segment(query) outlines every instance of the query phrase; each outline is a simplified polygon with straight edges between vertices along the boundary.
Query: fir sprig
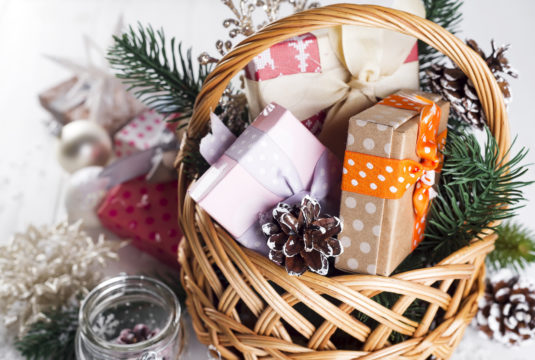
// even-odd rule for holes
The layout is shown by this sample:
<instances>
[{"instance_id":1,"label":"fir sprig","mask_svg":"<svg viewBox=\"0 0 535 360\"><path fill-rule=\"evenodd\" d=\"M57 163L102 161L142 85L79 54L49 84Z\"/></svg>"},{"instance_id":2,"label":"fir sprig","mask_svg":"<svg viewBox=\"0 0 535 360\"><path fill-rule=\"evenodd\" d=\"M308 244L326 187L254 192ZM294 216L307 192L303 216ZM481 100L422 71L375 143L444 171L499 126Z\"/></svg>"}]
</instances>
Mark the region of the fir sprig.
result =
<instances>
[{"instance_id":1,"label":"fir sprig","mask_svg":"<svg viewBox=\"0 0 535 360\"><path fill-rule=\"evenodd\" d=\"M522 270L529 264L535 262L535 234L529 229L522 225L508 221L504 223L497 228L498 237L495 243L495 250L488 255L487 260L487 265L491 268L495 270L508 267L517 271Z\"/></svg>"},{"instance_id":2,"label":"fir sprig","mask_svg":"<svg viewBox=\"0 0 535 360\"><path fill-rule=\"evenodd\" d=\"M117 76L122 79L135 94L139 98L148 106L165 115L180 114L177 120L189 118L192 113L194 103L204 81L211 69L211 64L200 65L195 69L190 48L183 54L181 43L176 41L173 36L168 44L163 30L154 30L150 25L145 27L139 23L136 31L130 26L129 31L119 36L114 36L114 43L108 52L108 59L113 69L117 71Z\"/></svg>"},{"instance_id":3,"label":"fir sprig","mask_svg":"<svg viewBox=\"0 0 535 360\"><path fill-rule=\"evenodd\" d=\"M72 304L61 309L45 313L47 320L41 320L32 324L28 332L22 338L17 341L15 345L18 351L28 360L75 360L75 337L78 326L78 316L79 308L78 304Z\"/></svg>"},{"instance_id":4,"label":"fir sprig","mask_svg":"<svg viewBox=\"0 0 535 360\"><path fill-rule=\"evenodd\" d=\"M458 31L458 27L462 20L462 15L461 8L463 4L463 0L424 0L424 4L426 12L426 18L429 20L434 22L454 34ZM425 88L428 81L425 72L431 64L437 64L443 62L446 57L444 55L434 48L421 41L418 41L421 86Z\"/></svg>"},{"instance_id":5,"label":"fir sprig","mask_svg":"<svg viewBox=\"0 0 535 360\"><path fill-rule=\"evenodd\" d=\"M445 151L446 159L441 174L441 183L438 189L438 196L434 200L429 214L425 238L420 245L395 271L400 272L423 267L429 264L435 264L457 250L469 244L472 239L480 237L484 231L497 230L497 226L493 222L511 218L522 205L524 198L522 189L533 182L518 180L529 170L520 164L527 154L527 149L523 148L515 155L511 155L511 147L507 152L510 160L499 160L498 143L487 128L486 131L487 139L483 149L473 133L460 133L450 131Z\"/></svg>"}]
</instances>

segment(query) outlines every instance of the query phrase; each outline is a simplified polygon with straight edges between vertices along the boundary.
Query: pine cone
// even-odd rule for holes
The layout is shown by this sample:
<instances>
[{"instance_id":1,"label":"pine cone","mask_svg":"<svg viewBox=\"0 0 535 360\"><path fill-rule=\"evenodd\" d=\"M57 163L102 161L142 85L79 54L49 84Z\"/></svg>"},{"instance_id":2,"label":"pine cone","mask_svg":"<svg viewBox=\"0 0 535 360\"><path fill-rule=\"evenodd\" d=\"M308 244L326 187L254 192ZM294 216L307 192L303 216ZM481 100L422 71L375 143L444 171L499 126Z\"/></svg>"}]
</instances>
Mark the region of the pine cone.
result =
<instances>
[{"instance_id":1,"label":"pine cone","mask_svg":"<svg viewBox=\"0 0 535 360\"><path fill-rule=\"evenodd\" d=\"M480 331L490 338L508 345L518 345L524 341L535 338L535 284L525 279L514 276L508 271L501 272L492 280L487 282L486 291L484 297L480 300L478 313L476 319Z\"/></svg>"},{"instance_id":2,"label":"pine cone","mask_svg":"<svg viewBox=\"0 0 535 360\"><path fill-rule=\"evenodd\" d=\"M303 199L300 206L291 206L281 202L273 211L273 222L267 223L262 226L263 233L268 237L267 244L270 249L269 259L280 265L285 264L288 274L300 276L308 269L321 275L327 275L329 268L328 258L338 256L343 252L343 248L339 240L333 237L342 231L342 223L339 218L328 215L320 216L321 207L318 201L307 195Z\"/></svg>"},{"instance_id":3,"label":"pine cone","mask_svg":"<svg viewBox=\"0 0 535 360\"><path fill-rule=\"evenodd\" d=\"M452 68L441 65L434 64L426 72L430 80L432 91L441 94L445 99L451 103L452 108L463 120L472 125L482 128L486 122L486 118L474 87L472 83L464 73L457 67ZM467 44L483 58L494 75L504 96L506 106L511 102L512 96L509 84L505 77L506 75L516 78L517 74L511 67L504 53L508 50L508 45L500 47L496 49L493 41L491 41L492 53L487 57L474 40L467 40Z\"/></svg>"}]
</instances>

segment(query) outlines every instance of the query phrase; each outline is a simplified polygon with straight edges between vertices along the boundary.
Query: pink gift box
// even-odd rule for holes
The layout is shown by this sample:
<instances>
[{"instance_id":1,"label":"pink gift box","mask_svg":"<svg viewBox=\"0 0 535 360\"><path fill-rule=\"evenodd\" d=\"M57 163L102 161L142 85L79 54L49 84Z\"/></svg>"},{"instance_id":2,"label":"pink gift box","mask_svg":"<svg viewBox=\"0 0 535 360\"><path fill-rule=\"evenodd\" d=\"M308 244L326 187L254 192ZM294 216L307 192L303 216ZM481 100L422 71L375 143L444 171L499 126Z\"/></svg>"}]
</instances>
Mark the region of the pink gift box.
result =
<instances>
[{"instance_id":1,"label":"pink gift box","mask_svg":"<svg viewBox=\"0 0 535 360\"><path fill-rule=\"evenodd\" d=\"M177 181L157 184L147 183L144 176L138 178L116 186L109 191L98 209L98 216L104 226L122 238L128 238L132 240L132 244L141 250L150 254L170 266L178 267L177 256L178 244L182 237L182 233L177 222L178 217L177 208Z\"/></svg>"},{"instance_id":2,"label":"pink gift box","mask_svg":"<svg viewBox=\"0 0 535 360\"><path fill-rule=\"evenodd\" d=\"M341 173L339 163L325 147L287 110L276 104L270 104L244 132L232 144L212 166L190 189L190 196L244 246L265 254L267 250L264 237L260 232L260 217L273 209L278 202L290 200L290 203L298 202L305 192L325 201L329 196L329 188L339 192L334 183L338 182ZM222 137L215 134L203 146L208 153L218 153L215 148ZM212 141L214 148L210 148Z\"/></svg>"},{"instance_id":3,"label":"pink gift box","mask_svg":"<svg viewBox=\"0 0 535 360\"><path fill-rule=\"evenodd\" d=\"M114 135L114 150L116 157L128 156L141 151L146 150L159 144L162 140L162 136L167 127L167 123L164 119L164 116L151 109L144 111L135 117Z\"/></svg>"}]
</instances>

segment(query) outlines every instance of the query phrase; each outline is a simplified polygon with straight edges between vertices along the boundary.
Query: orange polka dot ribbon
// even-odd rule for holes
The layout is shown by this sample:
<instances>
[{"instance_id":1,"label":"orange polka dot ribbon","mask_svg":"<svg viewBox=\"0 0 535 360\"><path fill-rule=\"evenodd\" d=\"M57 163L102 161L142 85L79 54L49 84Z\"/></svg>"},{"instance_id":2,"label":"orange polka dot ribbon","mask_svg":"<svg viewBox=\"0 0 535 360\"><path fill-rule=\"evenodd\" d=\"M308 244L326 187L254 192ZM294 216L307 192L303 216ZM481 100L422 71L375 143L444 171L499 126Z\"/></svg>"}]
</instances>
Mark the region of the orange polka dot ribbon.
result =
<instances>
[{"instance_id":1,"label":"orange polka dot ribbon","mask_svg":"<svg viewBox=\"0 0 535 360\"><path fill-rule=\"evenodd\" d=\"M408 159L403 160L386 158L357 152L346 151L345 155L342 182L342 190L388 199L400 199L406 191L416 184L413 195L413 203L415 215L415 221L412 246L413 250L422 240L424 235L426 215L429 209L430 200L436 195L432 187L435 182L435 172L440 171L443 157L440 151L445 144L446 130L439 135L438 131L441 115L441 108L432 101L420 96L409 96L391 95L383 100L378 104L419 112L420 115L416 149L420 162Z\"/></svg>"}]
</instances>

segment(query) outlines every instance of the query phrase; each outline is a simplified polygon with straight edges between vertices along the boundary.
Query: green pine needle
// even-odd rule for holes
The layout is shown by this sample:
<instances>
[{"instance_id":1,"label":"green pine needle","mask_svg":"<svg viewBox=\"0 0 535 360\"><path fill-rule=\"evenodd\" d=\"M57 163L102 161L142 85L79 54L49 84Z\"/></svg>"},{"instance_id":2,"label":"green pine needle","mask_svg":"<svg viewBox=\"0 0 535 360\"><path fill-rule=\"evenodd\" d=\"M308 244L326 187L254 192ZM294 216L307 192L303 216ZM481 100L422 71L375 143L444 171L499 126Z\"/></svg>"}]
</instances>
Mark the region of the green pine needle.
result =
<instances>
[{"instance_id":1,"label":"green pine needle","mask_svg":"<svg viewBox=\"0 0 535 360\"><path fill-rule=\"evenodd\" d=\"M497 230L498 237L495 243L495 250L488 255L487 262L488 266L492 269L496 270L508 267L516 271L523 270L528 265L535 262L535 234L529 229L522 225L508 221L499 226Z\"/></svg>"},{"instance_id":2,"label":"green pine needle","mask_svg":"<svg viewBox=\"0 0 535 360\"><path fill-rule=\"evenodd\" d=\"M497 230L495 226L489 226L489 223L508 219L514 216L524 200L522 189L533 182L518 180L529 170L520 164L527 154L527 149L523 148L516 155L511 155L511 148L507 152L510 158L506 161L498 161L498 143L487 128L486 132L487 140L483 150L474 134L468 133L461 134L453 130L449 133L445 151L446 159L441 174L441 184L438 189L438 196L433 202L429 215L425 238L420 245L397 269L396 273L423 267L429 264L435 264L457 250L467 245L472 239L480 237L484 230ZM496 207L497 203L508 207Z\"/></svg>"},{"instance_id":3,"label":"green pine needle","mask_svg":"<svg viewBox=\"0 0 535 360\"><path fill-rule=\"evenodd\" d=\"M426 18L445 28L445 29L454 34L458 31L458 28L462 20L462 15L461 8L463 4L463 0L424 0L424 4L426 11ZM444 61L446 57L434 48L421 41L418 41L419 60L420 68L420 78L422 86L425 90L428 82L425 72L431 64L438 64Z\"/></svg>"},{"instance_id":4,"label":"green pine needle","mask_svg":"<svg viewBox=\"0 0 535 360\"><path fill-rule=\"evenodd\" d=\"M139 24L137 31L130 27L129 31L119 36L114 36L114 45L108 50L108 59L113 69L118 72L117 76L127 84L129 90L133 90L136 96L142 100L147 106L167 115L180 114L179 120L188 118L192 115L193 105L204 81L211 69L211 65L200 65L195 71L190 48L185 55L182 51L181 43L177 43L174 37L167 43L163 30L155 31L150 25L146 27Z\"/></svg>"},{"instance_id":5,"label":"green pine needle","mask_svg":"<svg viewBox=\"0 0 535 360\"><path fill-rule=\"evenodd\" d=\"M41 320L32 324L28 332L22 338L17 341L15 345L18 351L28 360L75 360L75 337L78 326L78 316L79 308L77 304L73 304L64 308L46 313L47 320Z\"/></svg>"}]
</instances>

